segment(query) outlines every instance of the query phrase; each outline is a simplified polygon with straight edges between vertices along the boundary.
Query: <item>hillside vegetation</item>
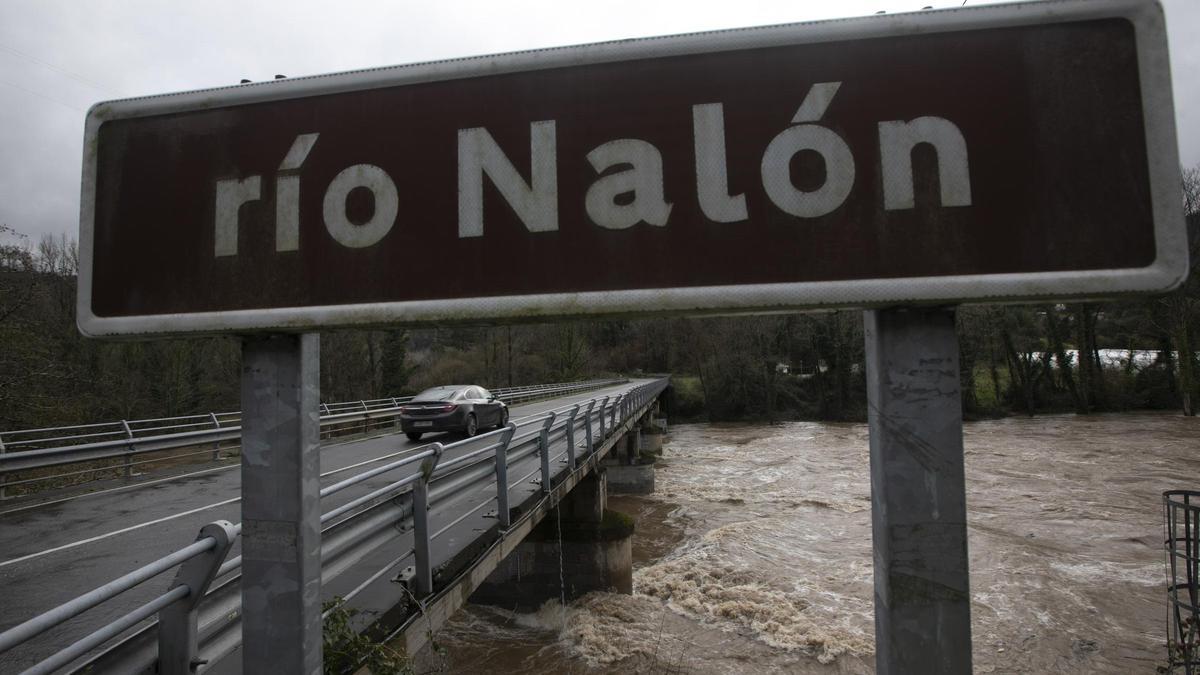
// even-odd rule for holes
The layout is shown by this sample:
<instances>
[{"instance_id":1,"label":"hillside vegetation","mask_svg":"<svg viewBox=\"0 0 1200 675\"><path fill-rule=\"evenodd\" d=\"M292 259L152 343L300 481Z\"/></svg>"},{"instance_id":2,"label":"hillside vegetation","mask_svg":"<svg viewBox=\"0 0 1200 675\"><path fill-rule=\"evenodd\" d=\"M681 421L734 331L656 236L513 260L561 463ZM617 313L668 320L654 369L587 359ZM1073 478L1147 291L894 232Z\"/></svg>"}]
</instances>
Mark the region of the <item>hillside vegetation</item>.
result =
<instances>
[{"instance_id":1,"label":"hillside vegetation","mask_svg":"<svg viewBox=\"0 0 1200 675\"><path fill-rule=\"evenodd\" d=\"M488 327L323 332L321 382L323 401L342 401L404 395L434 384L469 382L494 387L589 378L612 374L673 373L676 384L671 402L673 417L710 420L785 419L864 420L865 386L861 311L838 311L829 313L687 319L671 318ZM1176 409L1190 416L1200 405L1200 382L1196 352L1200 345L1200 282L1195 271L1200 253L1200 169L1184 171L1192 272L1184 287L1164 297L1095 303L964 307L958 313L964 405L967 416L1054 411L1092 412L1141 408ZM75 243L61 236L33 243L9 226L0 228L0 431L238 409L240 354L236 337L105 343L82 338L75 326L75 293L78 258ZM1138 359L1113 359L1107 350L1149 351Z\"/></svg>"}]
</instances>

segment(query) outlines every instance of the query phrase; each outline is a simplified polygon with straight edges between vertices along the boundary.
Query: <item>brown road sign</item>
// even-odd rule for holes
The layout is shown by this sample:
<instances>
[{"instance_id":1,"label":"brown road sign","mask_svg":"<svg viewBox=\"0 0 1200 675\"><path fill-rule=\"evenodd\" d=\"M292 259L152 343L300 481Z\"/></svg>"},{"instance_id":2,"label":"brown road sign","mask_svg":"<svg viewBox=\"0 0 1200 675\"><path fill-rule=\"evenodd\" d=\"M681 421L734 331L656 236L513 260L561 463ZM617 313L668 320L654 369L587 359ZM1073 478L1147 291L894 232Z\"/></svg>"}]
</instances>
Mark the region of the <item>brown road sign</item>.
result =
<instances>
[{"instance_id":1,"label":"brown road sign","mask_svg":"<svg viewBox=\"0 0 1200 675\"><path fill-rule=\"evenodd\" d=\"M718 312L1101 296L1166 290L1181 281L1187 266L1163 14L1157 3L1132 0L1066 1L884 16L593 45L364 71L97 104L87 119L81 229L80 326L92 336L306 329L317 326L668 312Z\"/></svg>"}]
</instances>

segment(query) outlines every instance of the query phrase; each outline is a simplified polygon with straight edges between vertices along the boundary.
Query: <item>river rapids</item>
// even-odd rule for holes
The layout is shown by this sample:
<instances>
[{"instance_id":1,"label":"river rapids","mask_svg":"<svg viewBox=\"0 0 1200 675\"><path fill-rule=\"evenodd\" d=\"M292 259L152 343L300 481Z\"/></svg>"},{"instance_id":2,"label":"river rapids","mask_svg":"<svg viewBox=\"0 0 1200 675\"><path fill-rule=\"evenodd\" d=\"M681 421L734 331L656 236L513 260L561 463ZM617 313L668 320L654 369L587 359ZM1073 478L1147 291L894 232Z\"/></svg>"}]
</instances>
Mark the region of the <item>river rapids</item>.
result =
<instances>
[{"instance_id":1,"label":"river rapids","mask_svg":"<svg viewBox=\"0 0 1200 675\"><path fill-rule=\"evenodd\" d=\"M612 497L609 506L636 516L634 595L594 592L564 607L553 601L530 615L470 604L435 636L442 650L428 666L455 672L520 673L874 673L872 564L867 429L863 424L787 423L769 426L680 425L673 427L656 472L657 493L646 497ZM974 670L978 673L1151 673L1165 661L1166 607L1161 491L1200 486L1200 421L1163 413L1019 418L967 423L965 433Z\"/></svg>"}]
</instances>

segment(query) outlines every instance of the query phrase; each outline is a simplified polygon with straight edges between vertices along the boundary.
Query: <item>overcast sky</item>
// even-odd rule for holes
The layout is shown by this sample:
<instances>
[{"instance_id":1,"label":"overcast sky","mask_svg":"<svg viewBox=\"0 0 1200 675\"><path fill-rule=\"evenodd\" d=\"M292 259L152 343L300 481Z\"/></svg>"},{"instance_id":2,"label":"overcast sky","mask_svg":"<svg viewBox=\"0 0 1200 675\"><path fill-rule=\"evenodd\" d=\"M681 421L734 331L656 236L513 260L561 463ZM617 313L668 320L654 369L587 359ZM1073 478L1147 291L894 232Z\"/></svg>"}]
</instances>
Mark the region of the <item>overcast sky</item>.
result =
<instances>
[{"instance_id":1,"label":"overcast sky","mask_svg":"<svg viewBox=\"0 0 1200 675\"><path fill-rule=\"evenodd\" d=\"M27 234L33 243L46 233L77 237L83 116L90 105L101 100L233 84L244 78L264 81L278 73L295 76L472 55L636 37L807 20L961 5L961 0L745 0L670 2L650 0L552 1L517 0L375 1L281 0L273 3L247 0L0 0L0 222ZM1200 0L1163 0L1168 24L1181 161L1187 167L1200 165Z\"/></svg>"}]
</instances>

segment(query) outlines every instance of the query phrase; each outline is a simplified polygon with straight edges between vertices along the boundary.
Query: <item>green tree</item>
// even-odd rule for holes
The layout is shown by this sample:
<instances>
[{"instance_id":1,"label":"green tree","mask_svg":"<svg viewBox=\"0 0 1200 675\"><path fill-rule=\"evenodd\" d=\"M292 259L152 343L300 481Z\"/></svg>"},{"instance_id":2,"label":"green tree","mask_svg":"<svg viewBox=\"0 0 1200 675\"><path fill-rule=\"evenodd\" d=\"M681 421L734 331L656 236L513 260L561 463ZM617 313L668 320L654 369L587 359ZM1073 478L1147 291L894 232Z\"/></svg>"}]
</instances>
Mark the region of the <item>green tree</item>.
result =
<instances>
[{"instance_id":1,"label":"green tree","mask_svg":"<svg viewBox=\"0 0 1200 675\"><path fill-rule=\"evenodd\" d=\"M408 393L408 386L412 370L407 361L409 335L406 330L393 330L386 332L383 339L381 360L382 380L382 393L387 396L397 396Z\"/></svg>"}]
</instances>

